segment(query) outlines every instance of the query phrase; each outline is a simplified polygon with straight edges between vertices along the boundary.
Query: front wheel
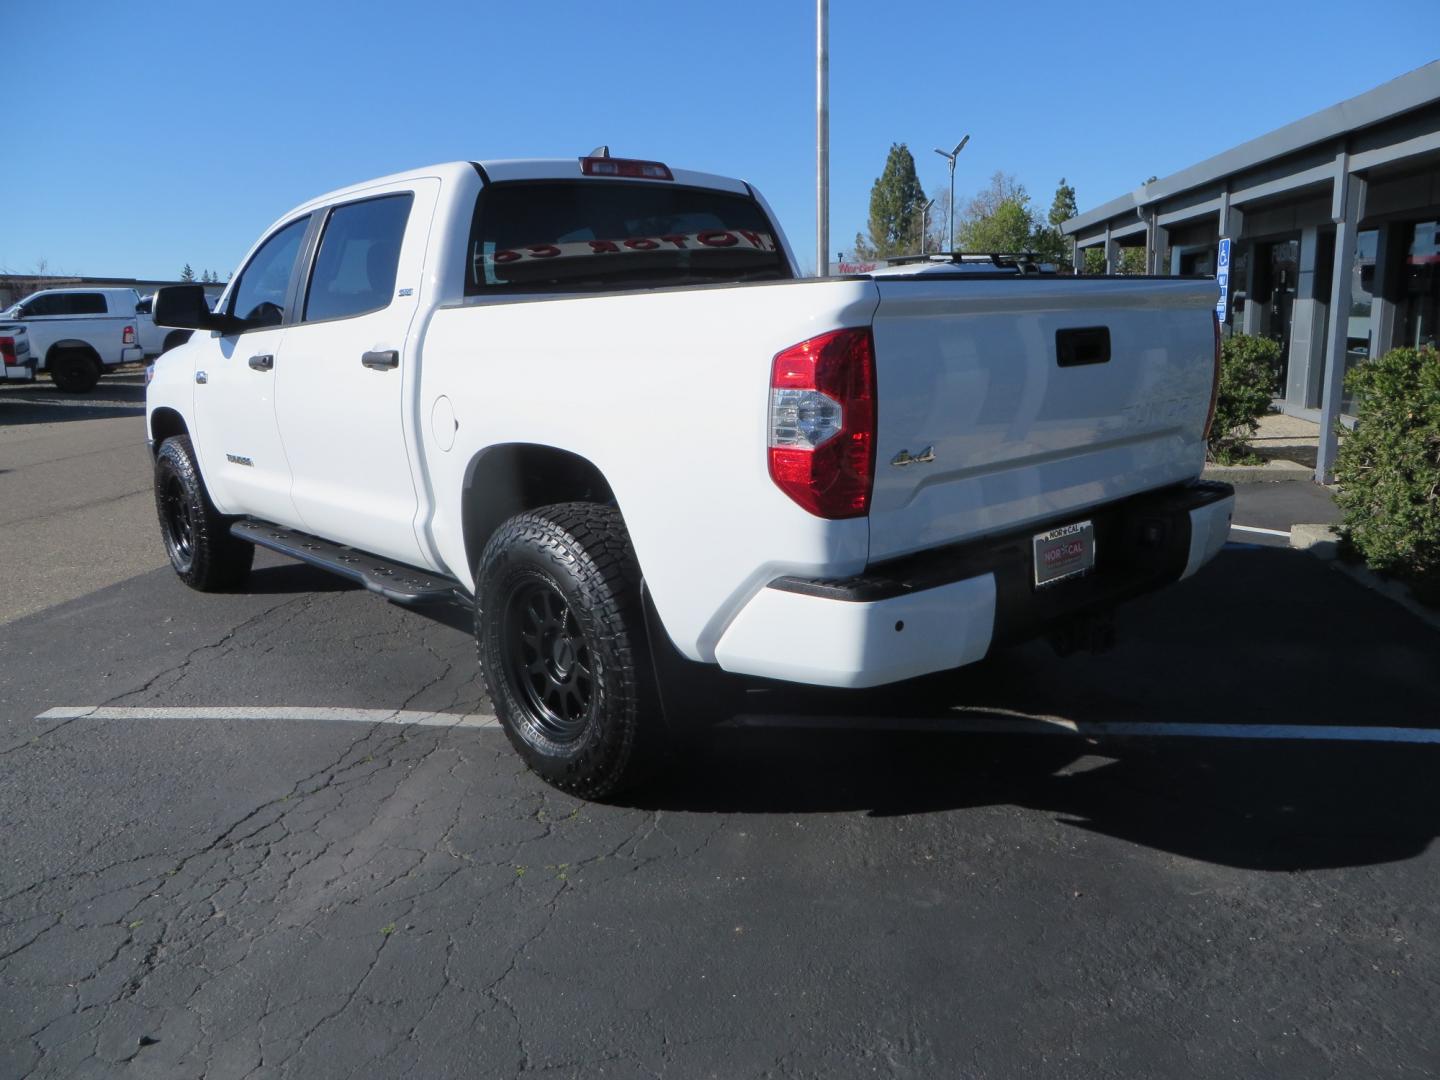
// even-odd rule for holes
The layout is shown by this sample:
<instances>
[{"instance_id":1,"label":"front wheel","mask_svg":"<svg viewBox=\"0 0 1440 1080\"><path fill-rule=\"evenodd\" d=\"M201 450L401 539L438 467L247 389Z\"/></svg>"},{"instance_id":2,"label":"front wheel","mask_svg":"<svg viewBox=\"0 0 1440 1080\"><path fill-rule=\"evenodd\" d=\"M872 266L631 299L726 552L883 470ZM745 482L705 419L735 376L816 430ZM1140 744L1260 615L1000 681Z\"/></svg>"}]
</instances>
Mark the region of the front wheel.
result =
<instances>
[{"instance_id":1,"label":"front wheel","mask_svg":"<svg viewBox=\"0 0 1440 1080\"><path fill-rule=\"evenodd\" d=\"M551 785L584 798L601 799L637 782L650 762L660 736L660 719L648 673L640 599L639 569L621 516L615 507L570 502L523 513L504 522L487 544L477 570L475 626L480 663L489 696L508 738L532 770Z\"/></svg>"},{"instance_id":2,"label":"front wheel","mask_svg":"<svg viewBox=\"0 0 1440 1080\"><path fill-rule=\"evenodd\" d=\"M236 588L244 582L250 571L254 555L254 545L233 537L229 530L232 519L219 513L206 492L189 436L180 435L165 440L157 455L154 474L154 490L161 534L172 566L181 580L196 590L210 592Z\"/></svg>"}]
</instances>

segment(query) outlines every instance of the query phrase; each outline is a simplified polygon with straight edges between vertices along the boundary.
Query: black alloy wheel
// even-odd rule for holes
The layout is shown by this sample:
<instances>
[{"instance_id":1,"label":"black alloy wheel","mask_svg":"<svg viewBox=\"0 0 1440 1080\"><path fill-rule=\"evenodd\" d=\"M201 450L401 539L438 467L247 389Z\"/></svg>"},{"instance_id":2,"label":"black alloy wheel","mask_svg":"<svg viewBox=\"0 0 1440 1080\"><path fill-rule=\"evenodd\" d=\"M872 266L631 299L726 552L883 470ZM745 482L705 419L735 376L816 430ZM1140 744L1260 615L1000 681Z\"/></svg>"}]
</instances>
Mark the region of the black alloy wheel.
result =
<instances>
[{"instance_id":1,"label":"black alloy wheel","mask_svg":"<svg viewBox=\"0 0 1440 1080\"><path fill-rule=\"evenodd\" d=\"M194 557L194 538L195 532L189 502L179 477L172 472L166 476L160 489L157 493L162 534L172 565L182 574L192 568Z\"/></svg>"},{"instance_id":2,"label":"black alloy wheel","mask_svg":"<svg viewBox=\"0 0 1440 1080\"><path fill-rule=\"evenodd\" d=\"M513 685L520 690L528 721L556 743L572 743L582 735L595 699L595 683L590 645L563 595L546 580L536 579L520 581L508 597L503 646Z\"/></svg>"}]
</instances>

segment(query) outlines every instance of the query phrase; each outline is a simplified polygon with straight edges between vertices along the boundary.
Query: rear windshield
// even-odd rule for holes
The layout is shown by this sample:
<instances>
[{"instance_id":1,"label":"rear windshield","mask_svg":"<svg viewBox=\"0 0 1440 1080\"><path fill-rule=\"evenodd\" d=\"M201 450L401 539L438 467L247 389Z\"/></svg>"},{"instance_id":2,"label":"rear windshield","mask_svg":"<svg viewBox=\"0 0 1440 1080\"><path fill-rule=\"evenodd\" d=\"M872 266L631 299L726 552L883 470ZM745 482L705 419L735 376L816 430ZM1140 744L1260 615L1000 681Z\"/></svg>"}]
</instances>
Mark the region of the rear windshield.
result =
<instances>
[{"instance_id":1,"label":"rear windshield","mask_svg":"<svg viewBox=\"0 0 1440 1080\"><path fill-rule=\"evenodd\" d=\"M790 278L791 274L769 220L753 198L668 183L585 181L504 183L484 188L477 201L467 258L467 295L497 292L564 292Z\"/></svg>"}]
</instances>

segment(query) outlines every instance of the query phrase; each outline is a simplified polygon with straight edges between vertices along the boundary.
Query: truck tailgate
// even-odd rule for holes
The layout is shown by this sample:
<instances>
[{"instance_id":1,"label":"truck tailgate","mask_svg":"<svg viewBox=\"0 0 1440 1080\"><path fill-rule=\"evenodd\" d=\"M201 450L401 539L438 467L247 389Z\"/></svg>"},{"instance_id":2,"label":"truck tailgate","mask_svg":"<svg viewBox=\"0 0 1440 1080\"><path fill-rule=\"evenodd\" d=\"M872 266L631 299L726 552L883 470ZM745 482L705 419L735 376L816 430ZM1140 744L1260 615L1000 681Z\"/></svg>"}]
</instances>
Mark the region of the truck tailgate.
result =
<instances>
[{"instance_id":1,"label":"truck tailgate","mask_svg":"<svg viewBox=\"0 0 1440 1080\"><path fill-rule=\"evenodd\" d=\"M1128 495L1194 478L1204 466L1203 432L1214 372L1213 308L1218 296L1213 280L1044 277L878 279L880 302L873 325L877 369L878 415L876 475L870 516L870 560L875 561L1060 516Z\"/></svg>"}]
</instances>

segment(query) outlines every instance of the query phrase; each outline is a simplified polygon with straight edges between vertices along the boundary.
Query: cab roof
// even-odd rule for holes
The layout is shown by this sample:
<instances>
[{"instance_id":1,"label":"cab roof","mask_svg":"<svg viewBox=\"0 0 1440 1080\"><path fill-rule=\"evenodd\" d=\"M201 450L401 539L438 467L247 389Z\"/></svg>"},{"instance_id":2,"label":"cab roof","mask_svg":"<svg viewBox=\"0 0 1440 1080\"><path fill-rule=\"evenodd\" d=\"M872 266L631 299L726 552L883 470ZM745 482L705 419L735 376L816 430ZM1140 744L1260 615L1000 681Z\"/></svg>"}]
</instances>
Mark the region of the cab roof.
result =
<instances>
[{"instance_id":1,"label":"cab roof","mask_svg":"<svg viewBox=\"0 0 1440 1080\"><path fill-rule=\"evenodd\" d=\"M672 181L634 180L623 178L586 176L582 171L580 156L561 158L499 159L443 163L371 179L317 196L292 210L288 216L384 185L432 176L448 183L479 173L487 183L533 180L553 180L568 179L594 181L663 183ZM745 195L751 193L748 183L735 178L672 167L673 184L709 188Z\"/></svg>"}]
</instances>

